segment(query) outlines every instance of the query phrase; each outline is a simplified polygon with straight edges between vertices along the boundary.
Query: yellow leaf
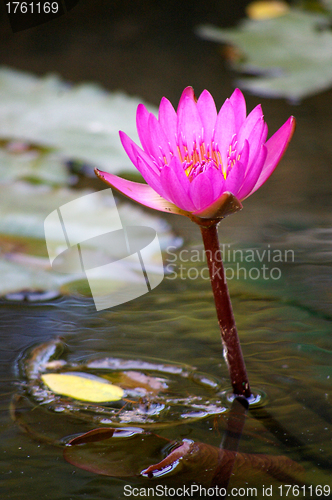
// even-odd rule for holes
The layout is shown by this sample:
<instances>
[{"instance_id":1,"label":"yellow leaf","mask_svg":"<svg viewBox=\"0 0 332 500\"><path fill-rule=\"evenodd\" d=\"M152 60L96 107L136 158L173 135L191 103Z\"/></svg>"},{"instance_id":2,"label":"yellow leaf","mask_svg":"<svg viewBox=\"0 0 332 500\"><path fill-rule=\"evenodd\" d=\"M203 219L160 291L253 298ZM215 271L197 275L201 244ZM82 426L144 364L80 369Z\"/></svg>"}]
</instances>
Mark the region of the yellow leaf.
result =
<instances>
[{"instance_id":1,"label":"yellow leaf","mask_svg":"<svg viewBox=\"0 0 332 500\"><path fill-rule=\"evenodd\" d=\"M102 402L115 401L119 400L123 397L124 393L123 389L108 382L105 379L91 375L82 373L69 373L55 373L45 374L41 377L44 384L48 386L53 392L76 399L84 401L97 402Z\"/></svg>"},{"instance_id":2,"label":"yellow leaf","mask_svg":"<svg viewBox=\"0 0 332 500\"><path fill-rule=\"evenodd\" d=\"M273 0L268 1L255 1L249 4L246 9L247 14L249 18L256 20L270 19L284 15L289 9L288 4L283 1Z\"/></svg>"}]
</instances>

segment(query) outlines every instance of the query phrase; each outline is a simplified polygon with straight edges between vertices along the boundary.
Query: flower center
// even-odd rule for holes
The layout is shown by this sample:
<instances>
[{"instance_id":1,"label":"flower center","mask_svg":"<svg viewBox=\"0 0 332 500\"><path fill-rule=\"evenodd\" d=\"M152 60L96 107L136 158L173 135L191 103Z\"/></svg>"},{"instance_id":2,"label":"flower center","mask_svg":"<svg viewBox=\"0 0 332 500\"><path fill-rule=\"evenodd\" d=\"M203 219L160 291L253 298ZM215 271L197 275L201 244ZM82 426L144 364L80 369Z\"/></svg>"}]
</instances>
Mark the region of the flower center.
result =
<instances>
[{"instance_id":1,"label":"flower center","mask_svg":"<svg viewBox=\"0 0 332 500\"><path fill-rule=\"evenodd\" d=\"M198 147L195 142L191 153L188 149L184 142L183 142L178 145L178 154L186 174L191 181L203 172L204 172L211 168L215 168L221 172L225 180L235 164L240 158L241 155L237 153L237 144L236 135L234 135L228 149L225 164L223 163L221 154L217 145L213 140L207 148L203 141Z\"/></svg>"}]
</instances>

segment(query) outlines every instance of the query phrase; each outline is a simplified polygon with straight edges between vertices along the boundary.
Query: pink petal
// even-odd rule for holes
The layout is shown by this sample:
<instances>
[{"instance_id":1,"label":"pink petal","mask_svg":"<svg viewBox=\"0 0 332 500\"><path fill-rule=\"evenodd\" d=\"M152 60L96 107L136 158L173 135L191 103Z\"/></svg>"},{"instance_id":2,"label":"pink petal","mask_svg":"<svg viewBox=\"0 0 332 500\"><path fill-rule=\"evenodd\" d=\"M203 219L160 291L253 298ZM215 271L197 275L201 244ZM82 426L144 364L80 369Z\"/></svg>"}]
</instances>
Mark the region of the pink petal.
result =
<instances>
[{"instance_id":1,"label":"pink petal","mask_svg":"<svg viewBox=\"0 0 332 500\"><path fill-rule=\"evenodd\" d=\"M149 145L149 150L154 158L158 161L159 165L163 168L165 161L165 159L168 164L171 158L169 144L166 136L159 122L156 117L152 114L150 114L148 122L148 135L147 142Z\"/></svg>"},{"instance_id":2,"label":"pink petal","mask_svg":"<svg viewBox=\"0 0 332 500\"><path fill-rule=\"evenodd\" d=\"M124 132L120 132L119 134L123 146L128 155L132 162L135 166L141 173L144 178L144 174L142 173L138 164L138 158L142 159L148 168L148 170L155 174L159 177L160 168L156 165L151 157L143 150L132 141Z\"/></svg>"},{"instance_id":3,"label":"pink petal","mask_svg":"<svg viewBox=\"0 0 332 500\"><path fill-rule=\"evenodd\" d=\"M203 127L203 140L205 144L206 148L208 148L211 154L211 143L213 135L215 125L217 117L217 112L216 108L215 103L210 93L206 90L204 90L198 99L197 104L197 109L200 116Z\"/></svg>"},{"instance_id":4,"label":"pink petal","mask_svg":"<svg viewBox=\"0 0 332 500\"><path fill-rule=\"evenodd\" d=\"M143 205L153 209L165 212L189 216L188 212L184 211L159 195L148 185L134 182L126 180L112 174L95 169L96 175L102 180L133 200Z\"/></svg>"},{"instance_id":5,"label":"pink petal","mask_svg":"<svg viewBox=\"0 0 332 500\"><path fill-rule=\"evenodd\" d=\"M121 131L120 130L119 134L122 145L124 148L128 156L132 162L136 167L137 163L137 160L138 152L140 153L142 152L143 154L143 150L132 141L127 134Z\"/></svg>"},{"instance_id":6,"label":"pink petal","mask_svg":"<svg viewBox=\"0 0 332 500\"><path fill-rule=\"evenodd\" d=\"M250 148L248 140L245 140L243 146L241 153L240 151L240 155L239 162L240 160L246 172L248 169L249 156Z\"/></svg>"},{"instance_id":7,"label":"pink petal","mask_svg":"<svg viewBox=\"0 0 332 500\"><path fill-rule=\"evenodd\" d=\"M239 131L246 118L246 104L245 99L239 88L235 89L233 93L229 99L233 107L235 119L235 126L237 131Z\"/></svg>"},{"instance_id":8,"label":"pink petal","mask_svg":"<svg viewBox=\"0 0 332 500\"><path fill-rule=\"evenodd\" d=\"M188 97L184 97L181 101L178 108L178 135L179 139L183 139L184 145L187 146L189 152L192 153L195 143L197 146L201 143L203 132L203 126L197 108L195 101Z\"/></svg>"},{"instance_id":9,"label":"pink petal","mask_svg":"<svg viewBox=\"0 0 332 500\"><path fill-rule=\"evenodd\" d=\"M161 182L166 198L173 202L177 206L186 211L192 212L195 208L189 194L190 182L183 169L182 165L178 159L174 157L169 165L167 165L162 169L160 177Z\"/></svg>"},{"instance_id":10,"label":"pink petal","mask_svg":"<svg viewBox=\"0 0 332 500\"><path fill-rule=\"evenodd\" d=\"M262 116L256 123L250 133L248 137L249 149L249 155L248 170L254 164L259 153L261 149L261 145L266 142L261 138L266 139L265 134L265 122Z\"/></svg>"},{"instance_id":11,"label":"pink petal","mask_svg":"<svg viewBox=\"0 0 332 500\"><path fill-rule=\"evenodd\" d=\"M179 101L177 112L179 111L179 107L182 105L182 101L188 97L195 102L196 102L196 98L194 93L194 89L190 86L189 86L187 87L186 87L182 93L182 94Z\"/></svg>"},{"instance_id":12,"label":"pink petal","mask_svg":"<svg viewBox=\"0 0 332 500\"><path fill-rule=\"evenodd\" d=\"M239 148L242 148L243 143L246 138L247 140L253 128L259 119L260 120L263 116L263 114L261 105L259 104L251 111L242 125L237 135L238 143Z\"/></svg>"},{"instance_id":13,"label":"pink petal","mask_svg":"<svg viewBox=\"0 0 332 500\"><path fill-rule=\"evenodd\" d=\"M265 144L267 138L268 132L268 127L265 121L264 124L264 129L262 133L261 140L262 143Z\"/></svg>"},{"instance_id":14,"label":"pink petal","mask_svg":"<svg viewBox=\"0 0 332 500\"><path fill-rule=\"evenodd\" d=\"M226 190L224 188L225 184L225 180L223 175L220 169L212 168L210 168L208 172L209 172L209 177L211 184L213 188L213 200L217 199L220 195L222 193Z\"/></svg>"},{"instance_id":15,"label":"pink petal","mask_svg":"<svg viewBox=\"0 0 332 500\"><path fill-rule=\"evenodd\" d=\"M219 151L222 158L223 168L227 170L227 156L230 144L234 135L236 131L235 126L235 119L233 107L228 98L221 108L216 121L214 136L213 141L214 139L215 146Z\"/></svg>"},{"instance_id":16,"label":"pink petal","mask_svg":"<svg viewBox=\"0 0 332 500\"><path fill-rule=\"evenodd\" d=\"M295 126L296 124L295 119L292 115L273 136L266 142L266 146L268 151L264 166L256 184L250 193L251 194L255 192L268 178L273 172L279 162L285 151L290 141L295 130Z\"/></svg>"},{"instance_id":17,"label":"pink petal","mask_svg":"<svg viewBox=\"0 0 332 500\"><path fill-rule=\"evenodd\" d=\"M200 210L205 207L210 205L215 199L213 191L213 187L211 183L211 179L209 173L210 170L216 170L212 167L206 171L201 173L194 178L190 185L190 196L194 204L196 210Z\"/></svg>"},{"instance_id":18,"label":"pink petal","mask_svg":"<svg viewBox=\"0 0 332 500\"><path fill-rule=\"evenodd\" d=\"M141 156L137 158L136 168L141 174L144 179L156 192L162 196L164 196L164 191L163 191L160 179L160 173L157 174L151 166L149 162L145 161Z\"/></svg>"},{"instance_id":19,"label":"pink petal","mask_svg":"<svg viewBox=\"0 0 332 500\"><path fill-rule=\"evenodd\" d=\"M265 145L262 145L259 153L255 163L251 166L245 177L243 184L237 196L241 201L245 199L251 192L257 181L262 171L263 166L266 159L267 153L267 149Z\"/></svg>"},{"instance_id":20,"label":"pink petal","mask_svg":"<svg viewBox=\"0 0 332 500\"><path fill-rule=\"evenodd\" d=\"M170 148L174 155L177 154L177 115L172 105L169 100L163 97L160 104L159 109L159 121L162 128L163 129L169 143Z\"/></svg>"},{"instance_id":21,"label":"pink petal","mask_svg":"<svg viewBox=\"0 0 332 500\"><path fill-rule=\"evenodd\" d=\"M153 157L160 168L164 165L164 161L163 157L165 156L166 160L170 162L169 144L165 135L158 121L154 115L148 112L144 105L140 104L137 109L137 115L136 117L138 134L142 145L145 152Z\"/></svg>"},{"instance_id":22,"label":"pink petal","mask_svg":"<svg viewBox=\"0 0 332 500\"><path fill-rule=\"evenodd\" d=\"M139 171L143 177L152 187L158 191L156 188L156 186L160 185L159 175L160 169L153 163L152 159L123 132L120 131L119 135L123 146L125 150L132 162Z\"/></svg>"},{"instance_id":23,"label":"pink petal","mask_svg":"<svg viewBox=\"0 0 332 500\"><path fill-rule=\"evenodd\" d=\"M238 197L237 194L243 183L245 170L243 164L239 161L238 160L232 168L231 171L227 177L225 183L225 191L231 192L234 196Z\"/></svg>"}]
</instances>

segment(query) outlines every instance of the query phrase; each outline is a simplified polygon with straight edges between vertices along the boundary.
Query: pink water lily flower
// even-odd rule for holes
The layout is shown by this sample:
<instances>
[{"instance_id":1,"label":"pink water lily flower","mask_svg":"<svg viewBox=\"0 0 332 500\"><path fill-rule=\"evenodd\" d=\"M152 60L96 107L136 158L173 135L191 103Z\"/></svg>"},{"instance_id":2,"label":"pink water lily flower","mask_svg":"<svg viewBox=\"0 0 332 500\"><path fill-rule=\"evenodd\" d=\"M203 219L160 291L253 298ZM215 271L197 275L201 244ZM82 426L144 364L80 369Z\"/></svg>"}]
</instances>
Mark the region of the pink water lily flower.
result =
<instances>
[{"instance_id":1,"label":"pink water lily flower","mask_svg":"<svg viewBox=\"0 0 332 500\"><path fill-rule=\"evenodd\" d=\"M161 100L158 119L141 104L137 108L137 128L142 148L135 144L123 131L119 133L124 148L131 160L143 177L147 184L128 181L109 173L96 170L97 176L132 199L150 208L185 215L195 219L220 219L242 207L240 202L252 194L265 182L275 169L287 147L295 128L295 119L291 116L272 137L266 140L268 131L260 104L246 116L246 104L242 92L237 88L225 102L218 113L213 99L208 91L204 90L197 101L192 87L187 87L183 92L176 112L171 104L165 97Z\"/></svg>"}]
</instances>

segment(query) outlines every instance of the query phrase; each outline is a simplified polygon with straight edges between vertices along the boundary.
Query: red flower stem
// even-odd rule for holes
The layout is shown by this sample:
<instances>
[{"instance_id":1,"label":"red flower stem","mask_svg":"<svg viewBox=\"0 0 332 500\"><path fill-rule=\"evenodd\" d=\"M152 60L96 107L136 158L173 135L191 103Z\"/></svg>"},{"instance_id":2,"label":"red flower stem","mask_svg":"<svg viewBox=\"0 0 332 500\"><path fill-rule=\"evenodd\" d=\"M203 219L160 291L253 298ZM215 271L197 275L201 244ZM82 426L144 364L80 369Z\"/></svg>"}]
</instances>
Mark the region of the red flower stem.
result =
<instances>
[{"instance_id":1,"label":"red flower stem","mask_svg":"<svg viewBox=\"0 0 332 500\"><path fill-rule=\"evenodd\" d=\"M227 490L234 466L247 414L249 404L246 398L242 397L236 397L233 402L231 409L227 417L227 427L223 437L223 440L220 446L221 450L227 450L232 451L235 453L227 455L227 460L222 452L219 456L218 464L214 472L214 475L210 486L218 486ZM225 496L219 497L224 499L227 498L227 492Z\"/></svg>"},{"instance_id":2,"label":"red flower stem","mask_svg":"<svg viewBox=\"0 0 332 500\"><path fill-rule=\"evenodd\" d=\"M243 356L237 331L229 294L223 265L218 237L218 222L213 222L212 224L204 226L200 224L210 276L211 284L214 296L219 326L220 328L225 360L229 371L233 392L237 396L243 396L247 398L251 397L251 392Z\"/></svg>"}]
</instances>

